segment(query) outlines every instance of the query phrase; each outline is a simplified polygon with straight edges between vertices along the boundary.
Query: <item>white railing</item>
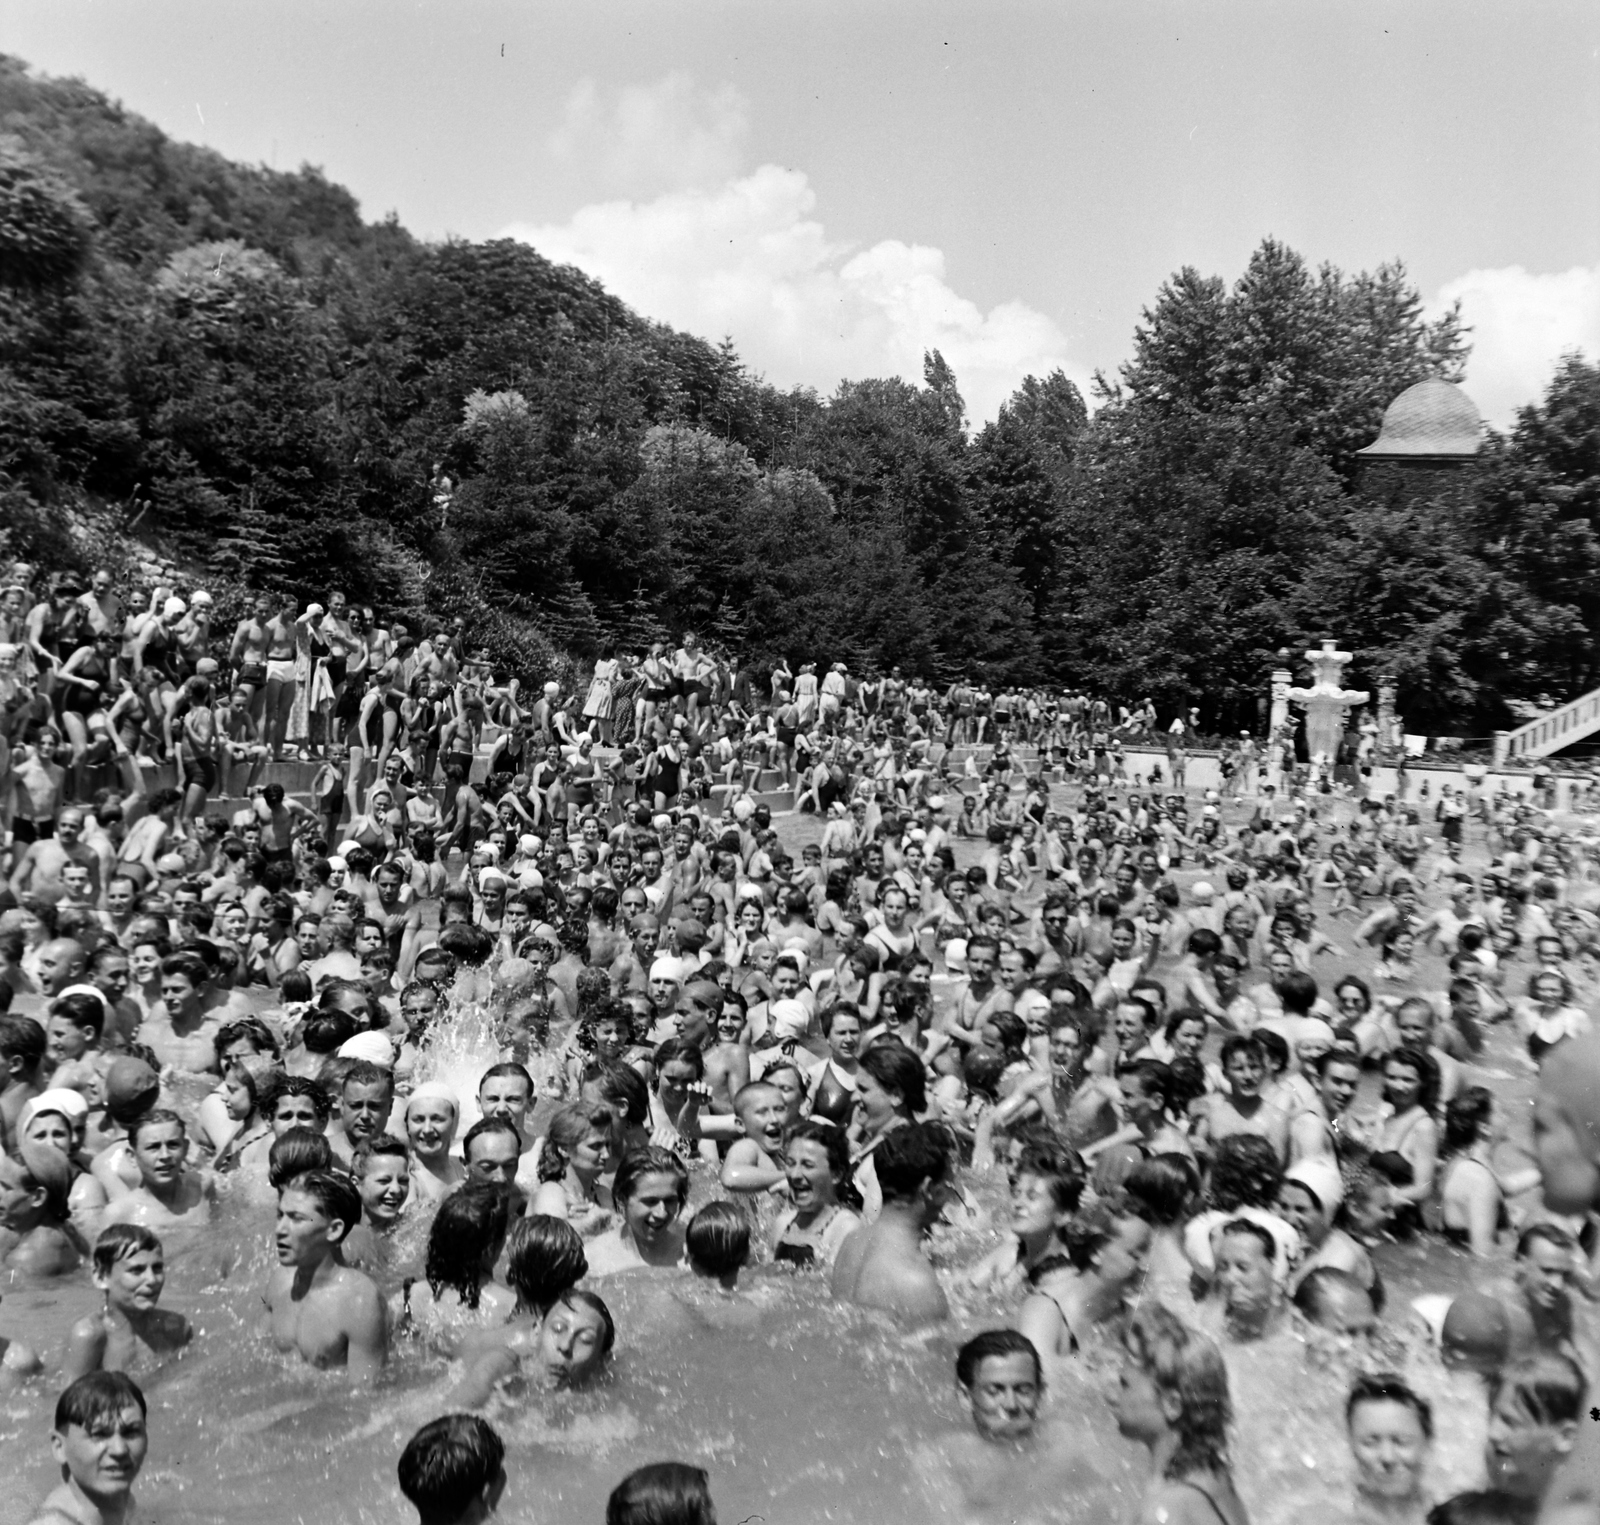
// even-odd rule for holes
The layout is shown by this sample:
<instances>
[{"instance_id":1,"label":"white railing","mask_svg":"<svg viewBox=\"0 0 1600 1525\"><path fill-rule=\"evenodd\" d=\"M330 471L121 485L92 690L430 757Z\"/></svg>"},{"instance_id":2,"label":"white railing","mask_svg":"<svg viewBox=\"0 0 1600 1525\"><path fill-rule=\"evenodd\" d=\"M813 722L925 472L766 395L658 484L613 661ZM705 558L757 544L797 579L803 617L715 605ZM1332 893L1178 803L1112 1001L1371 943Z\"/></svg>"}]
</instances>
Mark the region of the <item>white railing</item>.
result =
<instances>
[{"instance_id":1,"label":"white railing","mask_svg":"<svg viewBox=\"0 0 1600 1525\"><path fill-rule=\"evenodd\" d=\"M1496 736L1496 761L1511 761L1545 756L1584 739L1600 730L1600 690L1594 690L1511 731Z\"/></svg>"}]
</instances>

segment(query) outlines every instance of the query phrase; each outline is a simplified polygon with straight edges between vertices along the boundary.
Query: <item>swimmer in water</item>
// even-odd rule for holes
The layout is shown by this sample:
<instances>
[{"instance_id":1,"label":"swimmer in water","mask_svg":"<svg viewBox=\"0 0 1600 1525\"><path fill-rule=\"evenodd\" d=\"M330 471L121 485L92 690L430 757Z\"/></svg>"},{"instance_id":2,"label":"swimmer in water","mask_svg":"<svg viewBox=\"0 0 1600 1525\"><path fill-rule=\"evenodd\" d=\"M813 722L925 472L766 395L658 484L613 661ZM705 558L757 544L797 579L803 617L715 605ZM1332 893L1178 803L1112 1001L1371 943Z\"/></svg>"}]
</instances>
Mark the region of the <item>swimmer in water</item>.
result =
<instances>
[{"instance_id":1,"label":"swimmer in water","mask_svg":"<svg viewBox=\"0 0 1600 1525\"><path fill-rule=\"evenodd\" d=\"M43 1364L38 1356L29 1346L0 1335L0 1394L11 1393L26 1379L42 1370Z\"/></svg>"},{"instance_id":2,"label":"swimmer in water","mask_svg":"<svg viewBox=\"0 0 1600 1525\"><path fill-rule=\"evenodd\" d=\"M69 1333L62 1374L70 1381L99 1370L126 1371L146 1368L187 1348L193 1338L193 1327L184 1315L158 1307L166 1277L163 1247L158 1237L143 1225L115 1224L101 1231L93 1250L93 1280L105 1299L102 1310L78 1321Z\"/></svg>"},{"instance_id":3,"label":"swimmer in water","mask_svg":"<svg viewBox=\"0 0 1600 1525\"><path fill-rule=\"evenodd\" d=\"M659 1462L640 1468L627 1476L609 1495L604 1525L717 1525L717 1515L709 1490L708 1475L703 1469L679 1462Z\"/></svg>"},{"instance_id":4,"label":"swimmer in water","mask_svg":"<svg viewBox=\"0 0 1600 1525\"><path fill-rule=\"evenodd\" d=\"M215 1186L208 1172L185 1170L189 1147L186 1125L176 1113L158 1107L137 1120L129 1127L128 1138L140 1175L140 1183L132 1192L110 1203L102 1224L134 1223L153 1228L199 1228L208 1223L215 1200Z\"/></svg>"},{"instance_id":5,"label":"swimmer in water","mask_svg":"<svg viewBox=\"0 0 1600 1525\"><path fill-rule=\"evenodd\" d=\"M30 1525L130 1525L138 1517L132 1489L146 1457L148 1444L146 1400L138 1386L124 1373L97 1371L72 1381L57 1401L51 1438L52 1452L61 1472L62 1483L49 1494Z\"/></svg>"},{"instance_id":6,"label":"swimmer in water","mask_svg":"<svg viewBox=\"0 0 1600 1525\"><path fill-rule=\"evenodd\" d=\"M384 1132L364 1140L356 1149L353 1165L355 1182L362 1206L362 1222L347 1236L340 1250L346 1264L371 1274L388 1266L392 1238L410 1198L409 1150L403 1142Z\"/></svg>"},{"instance_id":7,"label":"swimmer in water","mask_svg":"<svg viewBox=\"0 0 1600 1525\"><path fill-rule=\"evenodd\" d=\"M1431 1504L1422 1483L1434 1431L1432 1407L1397 1375L1389 1372L1357 1376L1346 1403L1347 1430L1355 1466L1356 1518L1364 1525L1423 1525Z\"/></svg>"},{"instance_id":8,"label":"swimmer in water","mask_svg":"<svg viewBox=\"0 0 1600 1525\"><path fill-rule=\"evenodd\" d=\"M1064 1422L1040 1419L1046 1390L1039 1353L1026 1336L1011 1328L982 1331L960 1348L955 1361L959 1397L972 1422L971 1430L942 1436L919 1455L919 1469L939 1513L955 1501L963 1517L1009 1521L1035 1517L1040 1499L1079 1495L1095 1475L1082 1455L1082 1434Z\"/></svg>"},{"instance_id":9,"label":"swimmer in water","mask_svg":"<svg viewBox=\"0 0 1600 1525\"><path fill-rule=\"evenodd\" d=\"M400 1457L397 1470L400 1490L419 1515L419 1525L478 1525L494 1516L509 1483L504 1463L505 1446L497 1432L481 1418L468 1414L447 1414L423 1426L410 1439Z\"/></svg>"},{"instance_id":10,"label":"swimmer in water","mask_svg":"<svg viewBox=\"0 0 1600 1525\"><path fill-rule=\"evenodd\" d=\"M512 1317L498 1328L469 1331L462 1339L460 1353L466 1365L466 1374L451 1400L471 1409L486 1403L498 1382L517 1373L520 1360L537 1355L543 1322L553 1307L588 1273L584 1244L576 1229L563 1219L535 1214L514 1224L509 1240L506 1279L518 1297Z\"/></svg>"},{"instance_id":11,"label":"swimmer in water","mask_svg":"<svg viewBox=\"0 0 1600 1525\"><path fill-rule=\"evenodd\" d=\"M947 1133L928 1124L910 1124L888 1132L875 1152L877 1178L884 1198L878 1219L855 1229L839 1248L830 1284L835 1299L888 1312L916 1325L937 1322L948 1316L948 1302L922 1246L923 1238L955 1190Z\"/></svg>"},{"instance_id":12,"label":"swimmer in water","mask_svg":"<svg viewBox=\"0 0 1600 1525\"><path fill-rule=\"evenodd\" d=\"M786 1130L784 1148L785 1174L792 1206L780 1215L773 1228L772 1259L787 1262L799 1268L832 1267L840 1246L862 1220L844 1201L845 1194L855 1195L849 1181L850 1168L847 1138L843 1129L820 1119L807 1118L793 1124Z\"/></svg>"},{"instance_id":13,"label":"swimmer in water","mask_svg":"<svg viewBox=\"0 0 1600 1525\"><path fill-rule=\"evenodd\" d=\"M267 1330L278 1350L297 1352L305 1362L319 1368L344 1367L358 1380L370 1380L381 1372L387 1358L387 1329L382 1300L372 1279L340 1263L338 1247L361 1219L361 1200L347 1177L328 1171L314 1171L293 1178L280 1190L275 1245L279 1266L270 1277L265 1297Z\"/></svg>"},{"instance_id":14,"label":"swimmer in water","mask_svg":"<svg viewBox=\"0 0 1600 1525\"><path fill-rule=\"evenodd\" d=\"M689 1190L689 1173L677 1155L655 1146L630 1150L622 1157L612 1184L612 1199L621 1219L617 1226L593 1240L589 1250L590 1276L597 1277L645 1267L668 1268L677 1266L683 1258L684 1225L681 1221Z\"/></svg>"},{"instance_id":15,"label":"swimmer in water","mask_svg":"<svg viewBox=\"0 0 1600 1525\"><path fill-rule=\"evenodd\" d=\"M0 1265L27 1276L45 1278L67 1274L79 1267L84 1243L70 1220L71 1160L60 1148L25 1137L16 1156L0 1155Z\"/></svg>"},{"instance_id":16,"label":"swimmer in water","mask_svg":"<svg viewBox=\"0 0 1600 1525\"><path fill-rule=\"evenodd\" d=\"M733 1105L742 1135L730 1146L721 1171L721 1183L728 1191L751 1194L783 1189L787 1176L782 1160L782 1146L787 1108L785 1097L777 1087L758 1081L742 1086L734 1097Z\"/></svg>"},{"instance_id":17,"label":"swimmer in water","mask_svg":"<svg viewBox=\"0 0 1600 1525\"><path fill-rule=\"evenodd\" d=\"M1217 1345L1158 1303L1146 1303L1134 1312L1124 1340L1126 1352L1118 1390L1111 1403L1120 1433L1147 1446L1154 1471L1134 1518L1138 1525L1247 1525L1247 1514L1234 1488L1227 1457L1226 1433L1231 1414L1226 1367Z\"/></svg>"}]
</instances>

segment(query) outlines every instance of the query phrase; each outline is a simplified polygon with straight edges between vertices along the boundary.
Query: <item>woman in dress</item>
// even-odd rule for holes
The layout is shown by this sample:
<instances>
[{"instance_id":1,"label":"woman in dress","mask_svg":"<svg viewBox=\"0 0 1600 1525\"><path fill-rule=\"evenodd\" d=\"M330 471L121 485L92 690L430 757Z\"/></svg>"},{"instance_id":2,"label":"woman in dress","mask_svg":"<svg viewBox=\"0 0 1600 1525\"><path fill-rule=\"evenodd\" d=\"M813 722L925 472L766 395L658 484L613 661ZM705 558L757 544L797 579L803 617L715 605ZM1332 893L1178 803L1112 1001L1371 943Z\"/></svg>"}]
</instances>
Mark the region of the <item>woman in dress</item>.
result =
<instances>
[{"instance_id":1,"label":"woman in dress","mask_svg":"<svg viewBox=\"0 0 1600 1525\"><path fill-rule=\"evenodd\" d=\"M582 711L584 719L597 731L600 745L610 745L613 734L613 689L621 667L615 656L614 647L608 642L602 646L600 657L595 661L593 678Z\"/></svg>"}]
</instances>

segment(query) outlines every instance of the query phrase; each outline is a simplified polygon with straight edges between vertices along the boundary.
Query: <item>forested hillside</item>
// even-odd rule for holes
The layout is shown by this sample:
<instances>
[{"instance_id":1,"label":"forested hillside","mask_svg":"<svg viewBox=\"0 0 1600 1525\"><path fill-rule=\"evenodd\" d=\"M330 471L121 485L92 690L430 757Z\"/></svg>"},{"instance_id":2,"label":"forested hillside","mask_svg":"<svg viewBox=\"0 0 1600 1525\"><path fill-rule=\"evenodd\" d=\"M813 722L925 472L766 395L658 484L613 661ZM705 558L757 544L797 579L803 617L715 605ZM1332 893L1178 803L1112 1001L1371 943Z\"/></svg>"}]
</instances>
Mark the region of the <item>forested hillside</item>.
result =
<instances>
[{"instance_id":1,"label":"forested hillside","mask_svg":"<svg viewBox=\"0 0 1600 1525\"><path fill-rule=\"evenodd\" d=\"M1363 678L1392 669L1411 727L1485 735L1510 700L1593 687L1600 611L1600 371L1573 360L1508 440L1494 440L1467 492L1447 501L1381 501L1356 493L1352 460L1395 392L1430 373L1458 377L1468 341L1453 317L1430 323L1400 266L1348 276L1265 241L1236 285L1179 271L1142 316L1129 366L1103 383L1095 416L1063 375L1026 379L994 424L969 430L956 376L931 352L920 388L896 379L845 380L832 397L776 389L746 372L734 351L644 320L583 275L513 242L424 244L393 221L364 223L354 197L309 167L292 174L241 165L171 139L81 82L46 79L0 57L0 521L13 549L59 561L74 554L59 528L64 507L103 504L205 568L220 593L276 585L311 593L333 582L388 609L465 615L500 658L534 677L557 649L584 655L608 637L632 643L690 624L745 651L1080 685L1170 708L1198 702L1216 723L1251 722L1274 652L1331 631L1359 652Z\"/></svg>"}]
</instances>

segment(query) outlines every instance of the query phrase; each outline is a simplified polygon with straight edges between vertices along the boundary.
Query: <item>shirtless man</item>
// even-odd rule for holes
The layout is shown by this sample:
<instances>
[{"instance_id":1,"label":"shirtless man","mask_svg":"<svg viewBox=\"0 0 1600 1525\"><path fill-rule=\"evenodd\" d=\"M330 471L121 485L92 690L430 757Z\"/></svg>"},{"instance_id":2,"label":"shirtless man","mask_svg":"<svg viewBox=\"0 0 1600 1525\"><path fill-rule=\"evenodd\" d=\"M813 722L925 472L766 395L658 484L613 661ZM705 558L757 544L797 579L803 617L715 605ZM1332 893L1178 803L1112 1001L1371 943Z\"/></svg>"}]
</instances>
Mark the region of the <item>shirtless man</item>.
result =
<instances>
[{"instance_id":1,"label":"shirtless man","mask_svg":"<svg viewBox=\"0 0 1600 1525\"><path fill-rule=\"evenodd\" d=\"M381 1372L387 1357L387 1330L382 1299L372 1279L340 1263L338 1248L361 1218L360 1197L344 1175L318 1171L296 1177L280 1190L274 1245L280 1267L272 1273L265 1296L268 1332L278 1350L297 1351L308 1364L321 1368L344 1367L358 1380L369 1381Z\"/></svg>"},{"instance_id":2,"label":"shirtless man","mask_svg":"<svg viewBox=\"0 0 1600 1525\"><path fill-rule=\"evenodd\" d=\"M184 1169L189 1147L186 1125L176 1113L157 1107L130 1124L127 1138L140 1176L139 1185L110 1203L103 1220L105 1227L124 1223L155 1229L204 1227L215 1200L215 1187L207 1174Z\"/></svg>"},{"instance_id":3,"label":"shirtless man","mask_svg":"<svg viewBox=\"0 0 1600 1525\"><path fill-rule=\"evenodd\" d=\"M260 824L262 857L268 862L293 863L293 836L296 821L303 820L316 824L318 819L314 811L294 800L286 799L283 785L275 782L267 784L252 804L252 810Z\"/></svg>"},{"instance_id":4,"label":"shirtless man","mask_svg":"<svg viewBox=\"0 0 1600 1525\"><path fill-rule=\"evenodd\" d=\"M263 595L256 599L251 615L237 624L230 649L229 660L235 671L236 682L246 693L248 706L261 734L265 735L264 716L267 653L270 640L268 627L273 615L273 605L270 597Z\"/></svg>"},{"instance_id":5,"label":"shirtless man","mask_svg":"<svg viewBox=\"0 0 1600 1525\"><path fill-rule=\"evenodd\" d=\"M964 1515L985 1519L1019 1520L1035 1516L1040 1498L1077 1496L1096 1476L1083 1460L1081 1440L1064 1420L1040 1421L1045 1388L1039 1354L1028 1337L1012 1329L991 1329L966 1342L956 1354L956 1372L960 1398L972 1421L972 1431L951 1433L921 1451L921 1470L938 1506L958 1498Z\"/></svg>"},{"instance_id":6,"label":"shirtless man","mask_svg":"<svg viewBox=\"0 0 1600 1525\"><path fill-rule=\"evenodd\" d=\"M65 892L64 870L70 865L80 866L88 872L93 899L98 903L101 881L99 856L82 838L85 819L82 809L70 807L62 810L56 822L55 836L34 841L21 856L11 877L10 889L18 898L31 893L53 902L61 899Z\"/></svg>"},{"instance_id":7,"label":"shirtless man","mask_svg":"<svg viewBox=\"0 0 1600 1525\"><path fill-rule=\"evenodd\" d=\"M946 1297L922 1248L922 1238L948 1201L954 1184L945 1133L926 1124L910 1124L888 1132L872 1155L883 1202L881 1214L874 1222L854 1229L839 1250L830 1285L835 1299L889 1312L911 1324L927 1324L943 1320L949 1313Z\"/></svg>"}]
</instances>

